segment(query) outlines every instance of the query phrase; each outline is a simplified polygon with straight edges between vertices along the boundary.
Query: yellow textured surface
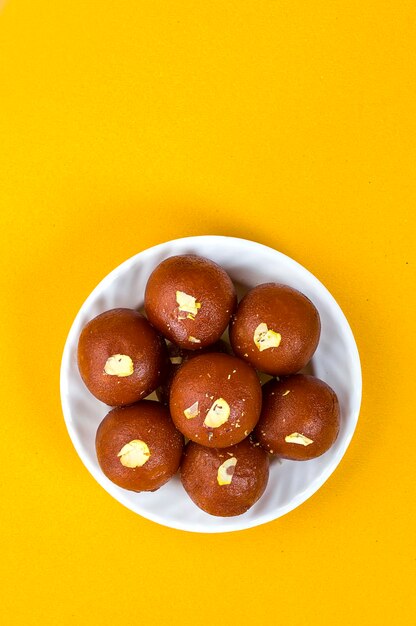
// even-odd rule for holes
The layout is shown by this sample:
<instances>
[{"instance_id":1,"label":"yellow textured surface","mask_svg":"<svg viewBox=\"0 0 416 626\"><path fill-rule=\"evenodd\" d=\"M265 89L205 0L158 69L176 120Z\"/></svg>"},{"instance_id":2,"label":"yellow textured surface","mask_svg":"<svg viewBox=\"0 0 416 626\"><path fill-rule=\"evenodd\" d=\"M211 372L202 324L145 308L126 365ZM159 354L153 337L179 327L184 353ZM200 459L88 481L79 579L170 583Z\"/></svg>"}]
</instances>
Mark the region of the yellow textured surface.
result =
<instances>
[{"instance_id":1,"label":"yellow textured surface","mask_svg":"<svg viewBox=\"0 0 416 626\"><path fill-rule=\"evenodd\" d=\"M0 114L1 402L1 584L0 621L7 626L17 624L293 624L415 624L415 387L413 379L415 344L415 131L416 9L413 1L273 1L9 0L0 14ZM68 329L79 307L97 282L124 259L156 243L181 236L212 233L252 238L283 251L307 266L334 294L352 325L362 357L365 393L357 432L341 465L318 493L298 509L269 525L229 535L205 536L169 530L136 516L109 497L88 474L71 445L61 413L58 382L61 353Z\"/></svg>"}]
</instances>

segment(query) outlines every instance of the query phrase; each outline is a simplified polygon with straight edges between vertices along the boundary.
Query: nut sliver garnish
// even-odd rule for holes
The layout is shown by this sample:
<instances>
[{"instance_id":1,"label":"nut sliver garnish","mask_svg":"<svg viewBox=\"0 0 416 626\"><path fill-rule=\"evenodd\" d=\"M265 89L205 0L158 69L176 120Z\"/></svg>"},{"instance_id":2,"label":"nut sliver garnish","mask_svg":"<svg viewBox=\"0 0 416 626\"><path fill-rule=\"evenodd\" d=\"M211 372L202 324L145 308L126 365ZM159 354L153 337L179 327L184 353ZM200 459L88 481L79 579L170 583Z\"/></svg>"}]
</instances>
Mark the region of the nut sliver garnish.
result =
<instances>
[{"instance_id":1,"label":"nut sliver garnish","mask_svg":"<svg viewBox=\"0 0 416 626\"><path fill-rule=\"evenodd\" d=\"M281 341L281 334L269 329L266 323L260 323L256 328L254 332L253 339L256 346L260 352L267 349L279 346Z\"/></svg>"},{"instance_id":2,"label":"nut sliver garnish","mask_svg":"<svg viewBox=\"0 0 416 626\"><path fill-rule=\"evenodd\" d=\"M130 356L122 354L116 354L109 357L106 362L104 368L104 372L108 375L120 377L125 377L129 376L133 374L134 368L133 362Z\"/></svg>"},{"instance_id":3,"label":"nut sliver garnish","mask_svg":"<svg viewBox=\"0 0 416 626\"><path fill-rule=\"evenodd\" d=\"M219 486L227 485L231 484L237 462L237 457L232 457L223 462L218 469L217 476L217 481Z\"/></svg>"},{"instance_id":4,"label":"nut sliver garnish","mask_svg":"<svg viewBox=\"0 0 416 626\"><path fill-rule=\"evenodd\" d=\"M133 440L124 445L118 454L121 463L124 467L131 468L135 468L143 466L150 458L150 451L146 443L141 440Z\"/></svg>"},{"instance_id":5,"label":"nut sliver garnish","mask_svg":"<svg viewBox=\"0 0 416 626\"><path fill-rule=\"evenodd\" d=\"M217 428L223 424L229 419L230 413L230 409L229 405L226 400L222 398L218 398L218 399L214 401L209 410L205 418L204 423L205 426L213 428Z\"/></svg>"},{"instance_id":6,"label":"nut sliver garnish","mask_svg":"<svg viewBox=\"0 0 416 626\"><path fill-rule=\"evenodd\" d=\"M187 419L191 419L196 417L199 413L199 403L200 402L196 401L191 406L184 410L184 414Z\"/></svg>"},{"instance_id":7,"label":"nut sliver garnish","mask_svg":"<svg viewBox=\"0 0 416 626\"><path fill-rule=\"evenodd\" d=\"M197 302L195 297L192 296L181 291L176 291L176 300L178 307L179 312L186 315L179 315L179 319L186 319L184 318L194 319L198 312L201 307L201 303Z\"/></svg>"},{"instance_id":8,"label":"nut sliver garnish","mask_svg":"<svg viewBox=\"0 0 416 626\"><path fill-rule=\"evenodd\" d=\"M201 340L193 336L188 336L188 341L191 343L201 343Z\"/></svg>"},{"instance_id":9,"label":"nut sliver garnish","mask_svg":"<svg viewBox=\"0 0 416 626\"><path fill-rule=\"evenodd\" d=\"M304 435L296 432L289 435L285 436L285 441L288 443L292 443L305 446L305 447L312 444L313 440L310 439Z\"/></svg>"}]
</instances>

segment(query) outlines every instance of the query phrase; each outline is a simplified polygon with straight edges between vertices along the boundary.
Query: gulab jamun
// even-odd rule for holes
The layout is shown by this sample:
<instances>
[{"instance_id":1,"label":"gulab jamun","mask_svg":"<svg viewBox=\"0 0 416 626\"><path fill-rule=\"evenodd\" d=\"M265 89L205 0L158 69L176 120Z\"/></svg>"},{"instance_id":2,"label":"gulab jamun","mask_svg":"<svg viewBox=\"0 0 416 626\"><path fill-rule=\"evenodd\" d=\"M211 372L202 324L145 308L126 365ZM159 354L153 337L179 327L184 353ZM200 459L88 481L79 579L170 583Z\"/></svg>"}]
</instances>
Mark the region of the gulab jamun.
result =
<instances>
[{"instance_id":1,"label":"gulab jamun","mask_svg":"<svg viewBox=\"0 0 416 626\"><path fill-rule=\"evenodd\" d=\"M263 386L263 405L260 419L255 429L254 435L257 440L269 453L288 459L301 461L315 458L326 452L333 444L337 438L340 426L340 410L337 396L330 386L320 379L309 375L297 374L285 378L281 380L272 379Z\"/></svg>"},{"instance_id":2,"label":"gulab jamun","mask_svg":"<svg viewBox=\"0 0 416 626\"><path fill-rule=\"evenodd\" d=\"M241 442L230 447L218 449L201 446L193 442L189 442L186 446L180 472L182 483L189 496L198 507L212 515L226 517L243 514L257 502L264 492L267 485L269 473L269 461L267 453L249 437Z\"/></svg>"},{"instance_id":3,"label":"gulab jamun","mask_svg":"<svg viewBox=\"0 0 416 626\"><path fill-rule=\"evenodd\" d=\"M162 338L152 327L143 315L132 309L118 308L100 314L85 325L81 333L78 344L78 365L81 376L89 391L98 399L110 406L118 406L131 404L147 396L161 384L167 367L167 357L166 346Z\"/></svg>"},{"instance_id":4,"label":"gulab jamun","mask_svg":"<svg viewBox=\"0 0 416 626\"><path fill-rule=\"evenodd\" d=\"M261 386L255 371L250 365L235 357L226 354L211 353L197 356L180 367L173 380L170 395L170 410L172 418L177 428L192 441L210 447L226 447L237 443L245 438L253 429L259 419L261 408Z\"/></svg>"},{"instance_id":5,"label":"gulab jamun","mask_svg":"<svg viewBox=\"0 0 416 626\"><path fill-rule=\"evenodd\" d=\"M96 435L96 451L99 464L104 474L118 486L131 491L154 491L167 482L177 472L181 459L184 441L183 437L174 426L166 407L155 401L144 400L126 407L118 407L111 410L99 425Z\"/></svg>"},{"instance_id":6,"label":"gulab jamun","mask_svg":"<svg viewBox=\"0 0 416 626\"><path fill-rule=\"evenodd\" d=\"M230 325L230 341L235 354L251 363L257 369L268 374L281 376L298 372L309 362L317 347L320 336L320 316L314 304L302 293L286 285L275 283L266 283L257 286L248 292L241 301Z\"/></svg>"},{"instance_id":7,"label":"gulab jamun","mask_svg":"<svg viewBox=\"0 0 416 626\"><path fill-rule=\"evenodd\" d=\"M179 255L167 259L158 265L149 277L145 293L145 309L149 322L167 338L181 347L190 350L199 350L217 341L225 330L236 307L237 299L234 285L225 270L211 260L194 255Z\"/></svg>"}]
</instances>

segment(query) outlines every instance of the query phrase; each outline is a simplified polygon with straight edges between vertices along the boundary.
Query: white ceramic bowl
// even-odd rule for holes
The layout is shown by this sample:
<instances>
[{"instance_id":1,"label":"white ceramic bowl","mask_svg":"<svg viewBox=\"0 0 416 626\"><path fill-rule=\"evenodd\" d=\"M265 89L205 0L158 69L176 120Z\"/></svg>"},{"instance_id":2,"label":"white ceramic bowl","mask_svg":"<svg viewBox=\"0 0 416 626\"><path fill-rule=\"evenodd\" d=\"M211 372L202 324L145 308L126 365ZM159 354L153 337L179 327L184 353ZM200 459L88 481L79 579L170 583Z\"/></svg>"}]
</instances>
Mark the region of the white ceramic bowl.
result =
<instances>
[{"instance_id":1,"label":"white ceramic bowl","mask_svg":"<svg viewBox=\"0 0 416 626\"><path fill-rule=\"evenodd\" d=\"M317 491L339 464L353 436L360 409L362 381L358 350L349 324L337 303L321 282L302 266L282 253L258 243L241 239L218 236L201 236L179 239L158 245L139 253L122 264L105 277L85 301L72 324L64 349L61 368L61 400L68 432L82 461L99 484L118 501L133 511L151 520L170 527L189 531L214 533L245 529L276 519L298 506ZM85 323L103 311L117 307L142 307L146 282L151 272L161 261L170 256L190 253L205 256L219 263L241 287L250 288L258 284L271 281L282 282L299 290L309 297L319 310L322 326L320 343L311 363L313 373L328 383L337 393L341 408L341 425L339 437L333 447L318 459L302 462L272 460L270 468L270 478L265 494L247 513L233 518L219 518L208 515L194 505L182 487L177 475L155 493L134 493L121 489L108 480L100 470L95 453L95 431L109 408L91 395L83 384L78 371L76 358L78 337Z\"/></svg>"}]
</instances>

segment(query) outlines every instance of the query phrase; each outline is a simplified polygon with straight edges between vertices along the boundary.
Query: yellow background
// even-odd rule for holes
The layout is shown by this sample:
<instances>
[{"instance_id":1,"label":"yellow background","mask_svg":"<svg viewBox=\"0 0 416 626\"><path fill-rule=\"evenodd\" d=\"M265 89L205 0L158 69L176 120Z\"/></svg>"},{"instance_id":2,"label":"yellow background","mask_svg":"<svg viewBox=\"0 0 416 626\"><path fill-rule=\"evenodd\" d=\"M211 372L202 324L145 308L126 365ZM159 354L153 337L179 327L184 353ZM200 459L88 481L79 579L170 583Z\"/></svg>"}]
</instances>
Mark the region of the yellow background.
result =
<instances>
[{"instance_id":1,"label":"yellow background","mask_svg":"<svg viewBox=\"0 0 416 626\"><path fill-rule=\"evenodd\" d=\"M4 624L232 625L271 624L415 624L415 404L414 400L415 216L415 144L416 10L413 1L186 0L9 0L0 15L0 75L1 435L0 621ZM289 515L265 526L233 534L206 536L175 531L139 518L110 498L89 475L71 445L61 413L58 384L61 353L69 327L82 302L100 279L124 259L158 242L193 234L224 234L254 239L283 251L308 267L332 292L349 318L361 352L365 391L358 430L341 465L315 496Z\"/></svg>"}]
</instances>

